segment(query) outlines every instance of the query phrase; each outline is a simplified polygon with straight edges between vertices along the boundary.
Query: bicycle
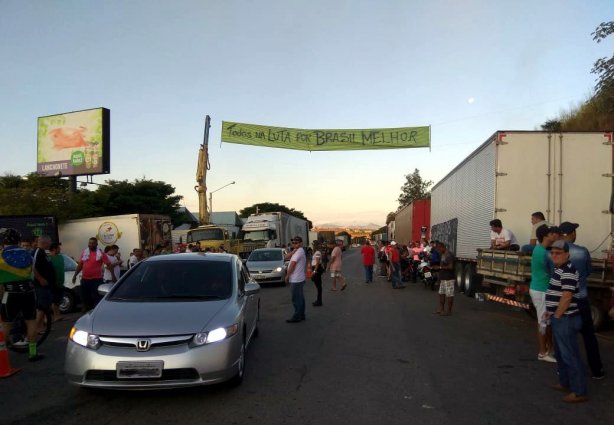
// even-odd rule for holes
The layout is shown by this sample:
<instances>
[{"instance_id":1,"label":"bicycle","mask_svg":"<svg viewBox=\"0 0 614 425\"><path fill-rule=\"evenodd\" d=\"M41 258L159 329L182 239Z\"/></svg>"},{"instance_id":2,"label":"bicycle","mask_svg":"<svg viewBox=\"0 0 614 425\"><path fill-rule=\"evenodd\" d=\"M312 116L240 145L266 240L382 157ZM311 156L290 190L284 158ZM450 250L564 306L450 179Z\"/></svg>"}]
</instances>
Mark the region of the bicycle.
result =
<instances>
[{"instance_id":1,"label":"bicycle","mask_svg":"<svg viewBox=\"0 0 614 425\"><path fill-rule=\"evenodd\" d=\"M22 313L19 313L15 320L12 323L10 334L7 338L9 343L7 345L9 349L16 352L23 353L28 352L29 348L29 343L27 339L27 329L26 322L23 318ZM37 333L37 347L41 345L46 339L50 333L53 319L51 310L44 312L45 317L43 330Z\"/></svg>"}]
</instances>

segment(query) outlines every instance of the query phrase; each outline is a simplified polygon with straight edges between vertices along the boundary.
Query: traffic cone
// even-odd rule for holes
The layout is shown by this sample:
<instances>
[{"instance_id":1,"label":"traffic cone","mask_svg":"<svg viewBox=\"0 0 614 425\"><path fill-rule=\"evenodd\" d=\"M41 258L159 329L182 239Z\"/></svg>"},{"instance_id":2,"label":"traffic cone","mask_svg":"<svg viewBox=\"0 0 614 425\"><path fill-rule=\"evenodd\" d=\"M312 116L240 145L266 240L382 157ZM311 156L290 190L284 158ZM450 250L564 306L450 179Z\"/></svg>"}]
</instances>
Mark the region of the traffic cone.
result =
<instances>
[{"instance_id":1,"label":"traffic cone","mask_svg":"<svg viewBox=\"0 0 614 425\"><path fill-rule=\"evenodd\" d=\"M8 356L6 340L5 335L1 326L0 327L0 378L6 378L20 371L22 369L11 368Z\"/></svg>"}]
</instances>

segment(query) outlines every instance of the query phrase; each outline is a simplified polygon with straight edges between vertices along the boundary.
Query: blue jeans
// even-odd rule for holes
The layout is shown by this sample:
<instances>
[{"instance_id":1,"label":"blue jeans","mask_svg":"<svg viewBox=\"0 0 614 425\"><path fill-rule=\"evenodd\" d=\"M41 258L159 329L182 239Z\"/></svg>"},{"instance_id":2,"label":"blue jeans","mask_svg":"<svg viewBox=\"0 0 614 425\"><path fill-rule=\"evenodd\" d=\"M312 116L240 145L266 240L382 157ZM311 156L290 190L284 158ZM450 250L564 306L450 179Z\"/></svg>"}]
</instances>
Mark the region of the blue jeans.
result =
<instances>
[{"instance_id":1,"label":"blue jeans","mask_svg":"<svg viewBox=\"0 0 614 425\"><path fill-rule=\"evenodd\" d=\"M367 283L372 282L373 280L373 265L369 265L371 266L364 265L365 273L365 278Z\"/></svg>"},{"instance_id":2,"label":"blue jeans","mask_svg":"<svg viewBox=\"0 0 614 425\"><path fill-rule=\"evenodd\" d=\"M291 319L305 320L305 303L304 292L303 292L305 281L300 282L290 282L292 297L292 303L294 307L294 313Z\"/></svg>"},{"instance_id":3,"label":"blue jeans","mask_svg":"<svg viewBox=\"0 0 614 425\"><path fill-rule=\"evenodd\" d=\"M570 316L564 315L559 319L552 316L551 321L556 351L557 364L559 375L559 381L560 385L569 389L578 395L586 395L587 389L585 370L584 366L582 362L577 339L579 331L582 327L582 317L578 314Z\"/></svg>"},{"instance_id":4,"label":"blue jeans","mask_svg":"<svg viewBox=\"0 0 614 425\"><path fill-rule=\"evenodd\" d=\"M395 288L399 286L401 286L401 266L400 262L392 262L393 269L392 274L392 287Z\"/></svg>"}]
</instances>

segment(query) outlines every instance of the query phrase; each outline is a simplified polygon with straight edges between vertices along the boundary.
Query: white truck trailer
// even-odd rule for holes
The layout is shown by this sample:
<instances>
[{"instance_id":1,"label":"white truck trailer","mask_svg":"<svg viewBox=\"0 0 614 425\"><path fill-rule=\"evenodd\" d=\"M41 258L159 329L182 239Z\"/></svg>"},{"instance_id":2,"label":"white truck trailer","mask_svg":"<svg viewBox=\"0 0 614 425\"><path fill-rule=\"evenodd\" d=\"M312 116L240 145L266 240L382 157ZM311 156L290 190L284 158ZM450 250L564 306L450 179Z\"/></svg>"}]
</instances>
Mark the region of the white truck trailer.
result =
<instances>
[{"instance_id":1,"label":"white truck trailer","mask_svg":"<svg viewBox=\"0 0 614 425\"><path fill-rule=\"evenodd\" d=\"M612 253L612 222L611 199L613 191L613 133L551 133L535 131L497 131L432 188L431 199L431 239L444 241L457 258L456 273L458 287L470 297L481 287L489 289L488 299L531 310L528 286L530 279L530 255L498 251L494 253L490 249L490 221L495 218L501 219L503 227L514 232L520 245L529 243L531 228L530 217L533 212L542 211L549 223L558 224L567 221L580 224L576 243L586 247L592 254L594 269L589 281L589 296L596 325L603 320L610 298L609 288L614 284L609 260Z\"/></svg>"},{"instance_id":2,"label":"white truck trailer","mask_svg":"<svg viewBox=\"0 0 614 425\"><path fill-rule=\"evenodd\" d=\"M96 237L98 241L98 246L102 249L109 245L118 245L125 267L131 251L136 248L147 249L152 255L157 248L163 247L170 252L172 239L171 234L171 219L165 215L141 214L136 213L121 215L87 218L67 221L59 225L59 236L63 252L78 261L82 252L87 246L89 237Z\"/></svg>"},{"instance_id":3,"label":"white truck trailer","mask_svg":"<svg viewBox=\"0 0 614 425\"><path fill-rule=\"evenodd\" d=\"M243 254L247 254L255 249L269 246L272 247L279 247L289 244L292 237L299 236L303 239L303 246L307 246L309 239L308 240L309 225L307 220L294 216L284 212L269 212L250 215L242 228L244 235L242 245Z\"/></svg>"}]
</instances>

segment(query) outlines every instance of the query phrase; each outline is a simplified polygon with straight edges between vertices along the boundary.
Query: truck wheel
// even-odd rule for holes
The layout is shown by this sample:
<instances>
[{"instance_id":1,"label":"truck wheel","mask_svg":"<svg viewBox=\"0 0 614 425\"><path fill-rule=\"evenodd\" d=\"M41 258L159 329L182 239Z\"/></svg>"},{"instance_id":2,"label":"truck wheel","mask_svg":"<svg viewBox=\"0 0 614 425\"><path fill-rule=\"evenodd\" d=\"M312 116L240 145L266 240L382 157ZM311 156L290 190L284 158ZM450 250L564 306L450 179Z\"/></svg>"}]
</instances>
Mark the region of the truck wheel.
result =
<instances>
[{"instance_id":1,"label":"truck wheel","mask_svg":"<svg viewBox=\"0 0 614 425\"><path fill-rule=\"evenodd\" d=\"M58 307L61 313L65 314L74 311L75 307L76 307L75 302L75 296L71 290L67 289L63 289L62 298L61 302Z\"/></svg>"},{"instance_id":2,"label":"truck wheel","mask_svg":"<svg viewBox=\"0 0 614 425\"><path fill-rule=\"evenodd\" d=\"M460 292L464 292L464 264L462 263L457 263L455 267L456 281L456 285L459 291Z\"/></svg>"},{"instance_id":3,"label":"truck wheel","mask_svg":"<svg viewBox=\"0 0 614 425\"><path fill-rule=\"evenodd\" d=\"M469 297L473 297L478 289L480 284L481 276L476 274L475 270L475 266L470 263L465 266L463 284L465 295Z\"/></svg>"},{"instance_id":4,"label":"truck wheel","mask_svg":"<svg viewBox=\"0 0 614 425\"><path fill-rule=\"evenodd\" d=\"M604 310L600 308L596 305L594 304L590 304L591 316L592 316L593 324L595 331L598 331L603 325L605 318Z\"/></svg>"}]
</instances>

